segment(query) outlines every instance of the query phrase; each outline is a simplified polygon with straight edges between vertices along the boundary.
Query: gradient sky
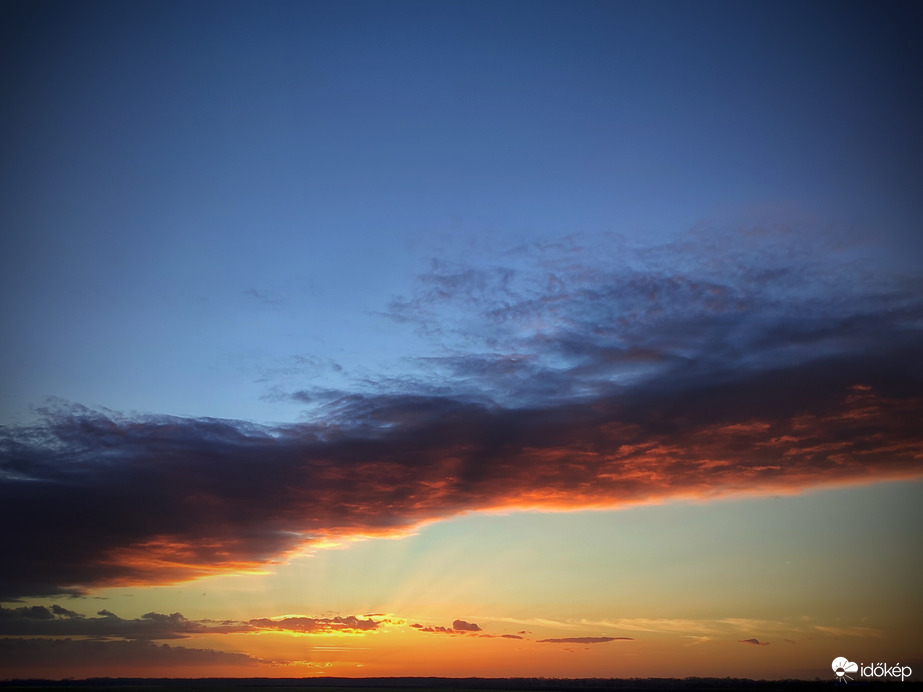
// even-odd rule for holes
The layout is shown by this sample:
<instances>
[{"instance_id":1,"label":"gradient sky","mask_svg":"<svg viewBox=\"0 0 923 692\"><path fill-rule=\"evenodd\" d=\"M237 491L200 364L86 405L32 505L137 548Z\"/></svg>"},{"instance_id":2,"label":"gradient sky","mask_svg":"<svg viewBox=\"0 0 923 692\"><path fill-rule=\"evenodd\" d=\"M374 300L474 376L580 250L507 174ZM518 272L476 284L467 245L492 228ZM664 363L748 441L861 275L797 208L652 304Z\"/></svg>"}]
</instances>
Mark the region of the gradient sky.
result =
<instances>
[{"instance_id":1,"label":"gradient sky","mask_svg":"<svg viewBox=\"0 0 923 692\"><path fill-rule=\"evenodd\" d=\"M921 18L917 5L897 2L348 2L8 2L0 6L0 220L0 383L0 677L398 675L596 677L647 676L826 677L833 658L923 666L920 528L923 523L923 129Z\"/></svg>"}]
</instances>

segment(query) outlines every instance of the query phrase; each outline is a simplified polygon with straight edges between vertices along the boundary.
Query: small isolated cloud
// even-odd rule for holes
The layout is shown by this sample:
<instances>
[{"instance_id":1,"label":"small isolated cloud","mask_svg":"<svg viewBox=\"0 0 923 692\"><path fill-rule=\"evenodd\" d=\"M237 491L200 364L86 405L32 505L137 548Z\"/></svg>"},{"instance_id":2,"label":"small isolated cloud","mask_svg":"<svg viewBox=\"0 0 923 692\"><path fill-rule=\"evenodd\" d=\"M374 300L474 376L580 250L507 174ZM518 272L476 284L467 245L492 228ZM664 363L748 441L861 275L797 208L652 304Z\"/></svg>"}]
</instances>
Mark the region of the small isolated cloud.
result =
<instances>
[{"instance_id":1,"label":"small isolated cloud","mask_svg":"<svg viewBox=\"0 0 923 692\"><path fill-rule=\"evenodd\" d=\"M762 642L755 638L749 638L751 639L739 640L739 643L743 643L748 644L760 646L767 646L771 643L767 642Z\"/></svg>"},{"instance_id":2,"label":"small isolated cloud","mask_svg":"<svg viewBox=\"0 0 923 692\"><path fill-rule=\"evenodd\" d=\"M476 632L482 631L481 627L474 623L469 623L463 620L458 619L453 622L453 629L457 631Z\"/></svg>"},{"instance_id":3,"label":"small isolated cloud","mask_svg":"<svg viewBox=\"0 0 923 692\"><path fill-rule=\"evenodd\" d=\"M538 640L539 643L559 643L582 644L592 644L605 643L615 641L633 641L632 637L567 637L565 638L551 638Z\"/></svg>"},{"instance_id":4,"label":"small isolated cloud","mask_svg":"<svg viewBox=\"0 0 923 692\"><path fill-rule=\"evenodd\" d=\"M513 639L518 640L522 640L523 638L522 636L514 634L504 634L499 636L502 638Z\"/></svg>"}]
</instances>

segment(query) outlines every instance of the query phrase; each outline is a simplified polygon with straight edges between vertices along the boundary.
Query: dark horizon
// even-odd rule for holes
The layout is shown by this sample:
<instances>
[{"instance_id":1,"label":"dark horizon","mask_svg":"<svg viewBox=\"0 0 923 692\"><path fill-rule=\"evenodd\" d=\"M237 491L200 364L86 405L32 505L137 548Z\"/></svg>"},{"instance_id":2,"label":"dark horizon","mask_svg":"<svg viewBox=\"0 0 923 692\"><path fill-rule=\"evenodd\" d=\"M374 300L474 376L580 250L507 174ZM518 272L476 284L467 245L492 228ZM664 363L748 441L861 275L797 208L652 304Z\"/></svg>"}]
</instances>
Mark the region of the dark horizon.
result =
<instances>
[{"instance_id":1,"label":"dark horizon","mask_svg":"<svg viewBox=\"0 0 923 692\"><path fill-rule=\"evenodd\" d=\"M520 677L500 678L464 677L457 678L437 677L345 678L92 678L81 680L18 680L0 681L0 687L18 689L104 689L113 691L145 689L188 690L242 689L255 690L287 689L334 690L491 690L512 691L545 690L549 691L592 690L686 690L694 692L713 690L781 690L823 690L833 686L840 689L875 689L885 684L890 689L896 684L902 684L900 689L909 691L923 689L923 683L914 681L883 683L853 682L846 688L835 678L807 680L793 679L766 680L726 677L722 678L700 677L674 678L540 678Z\"/></svg>"}]
</instances>

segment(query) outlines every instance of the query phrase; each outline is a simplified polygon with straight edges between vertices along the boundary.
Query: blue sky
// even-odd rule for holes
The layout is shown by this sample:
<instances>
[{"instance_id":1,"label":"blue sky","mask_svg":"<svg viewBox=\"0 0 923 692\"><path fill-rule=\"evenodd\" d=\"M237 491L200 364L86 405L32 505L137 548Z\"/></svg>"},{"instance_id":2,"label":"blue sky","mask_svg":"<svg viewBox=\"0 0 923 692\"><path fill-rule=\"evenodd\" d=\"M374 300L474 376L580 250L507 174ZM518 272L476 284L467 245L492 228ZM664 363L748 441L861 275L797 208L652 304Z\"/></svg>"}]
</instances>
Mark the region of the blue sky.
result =
<instances>
[{"instance_id":1,"label":"blue sky","mask_svg":"<svg viewBox=\"0 0 923 692\"><path fill-rule=\"evenodd\" d=\"M408 368L400 358L432 352L435 346L382 317L391 298L409 295L432 259L452 261L459 252L480 258L533 241L550 242L571 234L620 234L631 247L666 243L702 223L745 224L829 224L873 241L877 253L917 268L920 166L918 59L901 5L677 3L503 3L227 3L48 6L44 12L14 4L8 8L4 124L4 322L16 325L5 341L3 411L14 416L50 395L115 409L283 421L297 418L298 410L264 397L291 380L356 386L356 379Z\"/></svg>"},{"instance_id":2,"label":"blue sky","mask_svg":"<svg viewBox=\"0 0 923 692\"><path fill-rule=\"evenodd\" d=\"M637 666L623 670L597 657L578 664L525 649L521 659L433 649L431 669L415 669L411 653L373 674L657 675L660 654L691 662L687 643L711 642L699 673L816 677L813 667L843 635L871 657L919 655L919 636L900 614L919 600L898 547L919 540L923 295L923 99L919 9L904 2L9 2L0 6L0 222L0 497L3 522L29 521L0 545L17 567L0 580L0 599L24 599L26 610L4 609L0 648L28 633L134 631L181 607L208 660L263 665L260 650L228 645L202 618L236 617L240 636L271 617L299 613L327 635L359 611L392 613L380 628L479 621L501 637L534 627L536 647L589 637L604 646L641 641ZM853 570L834 594L827 582L847 568L830 544L843 521L840 505L862 509L845 529L860 546L888 546L878 576L894 590L882 599L869 569ZM616 568L626 588L653 587L633 603L598 592L598 618L579 585L607 583ZM530 571L517 596L490 576L498 569ZM774 560L756 570L734 557L764 544ZM692 604L693 584L727 584L735 600L709 588ZM93 598L108 598L120 614L95 619ZM365 558L389 567L385 577L355 569ZM455 597L421 587L428 574ZM569 554L566 569L542 555ZM28 629L47 614L52 629ZM793 578L782 564L808 565Z\"/></svg>"}]
</instances>

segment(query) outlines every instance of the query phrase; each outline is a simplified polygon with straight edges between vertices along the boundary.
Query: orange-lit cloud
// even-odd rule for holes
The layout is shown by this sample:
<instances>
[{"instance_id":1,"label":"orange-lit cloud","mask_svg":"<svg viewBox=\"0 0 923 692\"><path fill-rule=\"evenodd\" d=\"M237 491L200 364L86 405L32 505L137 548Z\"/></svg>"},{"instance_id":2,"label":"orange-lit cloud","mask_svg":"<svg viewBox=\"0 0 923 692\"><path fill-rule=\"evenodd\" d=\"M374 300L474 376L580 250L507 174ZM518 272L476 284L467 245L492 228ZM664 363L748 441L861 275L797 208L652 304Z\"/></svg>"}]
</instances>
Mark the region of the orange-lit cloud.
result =
<instances>
[{"instance_id":1,"label":"orange-lit cloud","mask_svg":"<svg viewBox=\"0 0 923 692\"><path fill-rule=\"evenodd\" d=\"M456 618L451 627L439 626L425 626L418 623L414 623L409 626L422 632L446 634L470 634L482 632L482 628L475 623L470 623Z\"/></svg>"},{"instance_id":2,"label":"orange-lit cloud","mask_svg":"<svg viewBox=\"0 0 923 692\"><path fill-rule=\"evenodd\" d=\"M381 380L363 392L295 392L290 396L314 408L311 423L270 427L229 420L117 415L64 404L44 409L44 421L0 430L0 521L17 529L0 535L0 551L12 568L0 575L0 597L75 592L98 586L165 583L224 573L260 572L304 550L352 537L402 535L427 522L482 510L609 508L681 498L706 499L729 494L796 492L814 486L915 478L923 475L923 382L918 359L923 347L923 300L918 277L883 278L783 248L754 254L713 243L714 256L687 242L635 259L645 270L590 261L586 254L570 254L567 273L549 269L546 256L526 278L494 269L453 270L438 265L415 296L391 305L392 317L420 324L445 308L432 333L457 342L454 355L428 362L434 377ZM817 260L827 271L818 279Z\"/></svg>"},{"instance_id":3,"label":"orange-lit cloud","mask_svg":"<svg viewBox=\"0 0 923 692\"><path fill-rule=\"evenodd\" d=\"M393 614L379 614L375 616L347 616L315 617L298 615L252 618L244 620L225 619L221 620L208 619L190 620L177 611L168 615L154 612L132 619L124 619L105 609L89 616L54 605L48 606L38 605L9 608L0 606L0 637L89 637L100 639L165 640L193 638L209 635L227 635L265 633L327 636L341 634L364 635L390 629L408 627L421 632L475 637L523 640L526 632L515 634L488 634L479 624L457 619L448 627L408 623L405 619ZM621 636L617 637L585 637L538 640L544 643L599 643L633 638Z\"/></svg>"},{"instance_id":4,"label":"orange-lit cloud","mask_svg":"<svg viewBox=\"0 0 923 692\"><path fill-rule=\"evenodd\" d=\"M0 605L0 636L63 636L159 640L185 638L205 634L231 634L261 632L284 632L300 634L360 634L375 631L383 624L392 622L386 617L379 618L348 616L321 617L291 616L267 618L255 618L244 621L232 620L190 620L177 612L168 615L152 612L135 619L124 619L107 610L101 610L94 616L87 616L53 605L49 607L36 605L8 609Z\"/></svg>"},{"instance_id":5,"label":"orange-lit cloud","mask_svg":"<svg viewBox=\"0 0 923 692\"><path fill-rule=\"evenodd\" d=\"M372 631L378 628L381 622L371 619L361 619L354 616L341 617L338 616L331 618L289 617L274 619L267 618L253 619L247 621L246 625L258 630L272 630L292 632L317 634L342 633L360 633Z\"/></svg>"},{"instance_id":6,"label":"orange-lit cloud","mask_svg":"<svg viewBox=\"0 0 923 692\"><path fill-rule=\"evenodd\" d=\"M923 474L923 437L918 418L923 399L906 396L884 396L864 383L843 388L821 406L793 391L785 414L760 405L760 397L779 394L770 378L751 379L743 391L679 393L669 400L668 416L644 402L633 408L618 398L550 411L491 411L474 407L456 411L409 430L396 429L370 438L322 439L311 430L245 431L227 422L170 420L120 421L89 414L58 418L45 433L84 447L78 462L60 466L51 440L45 448L27 447L18 470L32 480L3 479L3 517L21 530L4 535L4 553L17 568L3 575L4 591L10 595L57 592L76 587L167 582L218 573L266 570L290 552L337 536L402 534L418 523L480 509L576 509L740 493L794 492L812 486L910 478ZM720 393L730 400L717 409L713 398ZM100 454L104 466L90 462Z\"/></svg>"}]
</instances>

